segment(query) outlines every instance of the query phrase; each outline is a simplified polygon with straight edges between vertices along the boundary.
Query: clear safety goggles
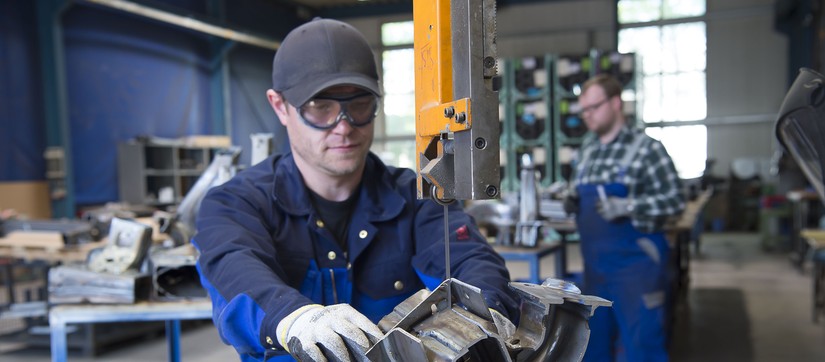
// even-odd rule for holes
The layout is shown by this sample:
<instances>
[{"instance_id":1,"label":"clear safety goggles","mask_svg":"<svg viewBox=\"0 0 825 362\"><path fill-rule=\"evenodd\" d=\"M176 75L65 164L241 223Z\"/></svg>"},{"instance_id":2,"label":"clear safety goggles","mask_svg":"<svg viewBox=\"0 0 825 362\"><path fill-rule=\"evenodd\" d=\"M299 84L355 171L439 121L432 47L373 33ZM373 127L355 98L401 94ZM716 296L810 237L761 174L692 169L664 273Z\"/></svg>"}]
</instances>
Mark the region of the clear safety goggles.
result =
<instances>
[{"instance_id":1,"label":"clear safety goggles","mask_svg":"<svg viewBox=\"0 0 825 362\"><path fill-rule=\"evenodd\" d=\"M369 93L362 93L353 96L344 98L328 97L315 97L302 106L298 107L298 112L300 117L304 123L313 128L322 130L326 130L334 128L344 119L353 127L362 127L367 125L373 121L377 114L379 102L379 98L373 94Z\"/></svg>"}]
</instances>

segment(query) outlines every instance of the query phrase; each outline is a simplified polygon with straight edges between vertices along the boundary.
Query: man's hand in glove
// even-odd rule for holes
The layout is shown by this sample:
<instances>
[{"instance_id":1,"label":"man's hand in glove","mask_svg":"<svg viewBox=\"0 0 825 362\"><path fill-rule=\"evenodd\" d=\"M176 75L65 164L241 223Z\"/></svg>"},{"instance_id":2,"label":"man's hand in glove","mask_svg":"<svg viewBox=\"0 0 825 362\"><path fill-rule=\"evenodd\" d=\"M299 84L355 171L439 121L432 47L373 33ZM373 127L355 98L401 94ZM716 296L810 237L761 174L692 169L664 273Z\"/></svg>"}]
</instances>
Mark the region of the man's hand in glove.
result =
<instances>
[{"instance_id":1,"label":"man's hand in glove","mask_svg":"<svg viewBox=\"0 0 825 362\"><path fill-rule=\"evenodd\" d=\"M633 210L632 200L627 198L620 198L611 196L598 202L597 205L597 211L606 221L614 221L621 218L630 216Z\"/></svg>"},{"instance_id":2,"label":"man's hand in glove","mask_svg":"<svg viewBox=\"0 0 825 362\"><path fill-rule=\"evenodd\" d=\"M316 304L305 306L296 310L283 319L278 325L276 330L279 343L298 361L329 361L360 361L366 361L365 354L369 347L383 337L383 333L366 317L347 304L339 304L325 307Z\"/></svg>"}]
</instances>

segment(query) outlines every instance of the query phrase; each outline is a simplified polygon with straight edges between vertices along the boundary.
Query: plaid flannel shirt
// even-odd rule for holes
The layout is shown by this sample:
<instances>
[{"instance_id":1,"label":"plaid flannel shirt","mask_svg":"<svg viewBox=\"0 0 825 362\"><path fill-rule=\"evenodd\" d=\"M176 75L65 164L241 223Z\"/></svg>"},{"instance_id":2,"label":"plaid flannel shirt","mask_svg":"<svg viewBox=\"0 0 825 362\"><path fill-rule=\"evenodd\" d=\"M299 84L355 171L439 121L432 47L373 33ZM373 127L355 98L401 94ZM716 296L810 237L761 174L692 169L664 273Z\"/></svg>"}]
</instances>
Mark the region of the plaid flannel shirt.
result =
<instances>
[{"instance_id":1,"label":"plaid flannel shirt","mask_svg":"<svg viewBox=\"0 0 825 362\"><path fill-rule=\"evenodd\" d=\"M627 185L629 189L629 196L633 201L632 223L638 230L648 233L661 231L668 217L680 214L686 205L681 189L681 183L672 161L665 148L660 142L649 137L641 130L624 127L612 142L602 145L597 136L589 138L580 149L577 160L581 160L586 151L590 153L585 165L576 164L575 184L603 184L617 182ZM620 171L623 165L619 165L636 137L645 137L632 161L622 177Z\"/></svg>"}]
</instances>

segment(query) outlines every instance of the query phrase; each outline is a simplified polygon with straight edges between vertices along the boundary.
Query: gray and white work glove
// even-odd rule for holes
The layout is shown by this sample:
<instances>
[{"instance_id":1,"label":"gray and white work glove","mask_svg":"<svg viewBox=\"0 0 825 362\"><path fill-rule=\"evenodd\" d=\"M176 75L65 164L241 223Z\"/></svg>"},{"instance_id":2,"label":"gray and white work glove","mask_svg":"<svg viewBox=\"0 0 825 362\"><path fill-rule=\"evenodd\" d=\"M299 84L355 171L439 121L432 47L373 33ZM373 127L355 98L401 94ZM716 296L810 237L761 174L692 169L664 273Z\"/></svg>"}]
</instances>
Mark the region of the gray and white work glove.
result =
<instances>
[{"instance_id":1,"label":"gray and white work glove","mask_svg":"<svg viewBox=\"0 0 825 362\"><path fill-rule=\"evenodd\" d=\"M283 347L298 361L367 361L365 352L384 335L379 328L366 317L347 304L339 304L328 306L314 304L299 308L280 321L276 329L278 340Z\"/></svg>"},{"instance_id":2,"label":"gray and white work glove","mask_svg":"<svg viewBox=\"0 0 825 362\"><path fill-rule=\"evenodd\" d=\"M633 203L631 199L611 196L601 200L596 205L598 213L607 221L614 221L621 218L630 216L633 210Z\"/></svg>"}]
</instances>

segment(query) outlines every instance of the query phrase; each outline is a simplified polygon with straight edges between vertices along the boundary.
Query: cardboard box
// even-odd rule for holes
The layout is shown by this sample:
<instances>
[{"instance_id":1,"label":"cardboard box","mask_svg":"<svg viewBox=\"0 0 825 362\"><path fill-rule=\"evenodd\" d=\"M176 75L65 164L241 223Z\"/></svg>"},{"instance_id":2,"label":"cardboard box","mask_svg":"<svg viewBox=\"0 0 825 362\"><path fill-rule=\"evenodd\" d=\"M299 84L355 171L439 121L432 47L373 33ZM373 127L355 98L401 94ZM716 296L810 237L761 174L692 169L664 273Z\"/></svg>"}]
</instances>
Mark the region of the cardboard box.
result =
<instances>
[{"instance_id":1,"label":"cardboard box","mask_svg":"<svg viewBox=\"0 0 825 362\"><path fill-rule=\"evenodd\" d=\"M50 219L52 216L48 185L47 181L23 181L19 182L0 182L0 210L11 209L15 209L20 216L24 215L30 219Z\"/></svg>"}]
</instances>

